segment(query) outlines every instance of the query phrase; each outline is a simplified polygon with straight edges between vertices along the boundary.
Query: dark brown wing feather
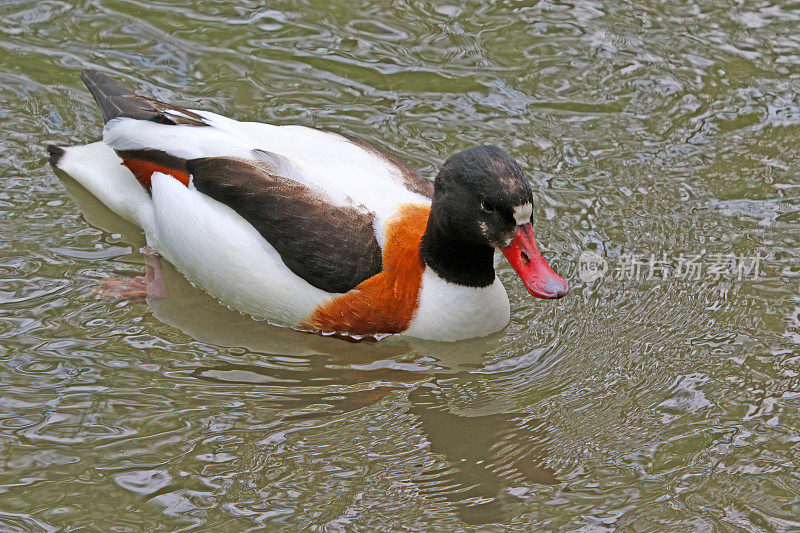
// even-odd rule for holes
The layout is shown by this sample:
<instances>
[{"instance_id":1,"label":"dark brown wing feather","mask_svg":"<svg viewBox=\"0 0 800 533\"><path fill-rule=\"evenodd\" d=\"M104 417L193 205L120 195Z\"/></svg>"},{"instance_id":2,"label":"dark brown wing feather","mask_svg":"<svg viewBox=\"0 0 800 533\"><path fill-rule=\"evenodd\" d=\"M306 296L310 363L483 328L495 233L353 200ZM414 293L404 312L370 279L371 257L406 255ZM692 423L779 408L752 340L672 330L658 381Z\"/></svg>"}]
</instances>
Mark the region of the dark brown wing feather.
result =
<instances>
[{"instance_id":1,"label":"dark brown wing feather","mask_svg":"<svg viewBox=\"0 0 800 533\"><path fill-rule=\"evenodd\" d=\"M180 124L200 126L206 125L199 115L179 107L163 103L153 99L136 95L134 91L110 77L98 71L92 70L86 70L81 73L81 78L93 96L100 109L104 122L120 117L125 117L171 125ZM183 116L179 116L164 112L168 110L175 111Z\"/></svg>"},{"instance_id":2,"label":"dark brown wing feather","mask_svg":"<svg viewBox=\"0 0 800 533\"><path fill-rule=\"evenodd\" d=\"M251 224L277 251L288 268L294 273L316 287L331 293L345 293L382 270L381 250L373 230L374 215L357 209L332 205L319 193L291 179L270 173L271 168L261 161L220 157L189 160L185 166L192 176L194 187L199 191L230 207Z\"/></svg>"}]
</instances>

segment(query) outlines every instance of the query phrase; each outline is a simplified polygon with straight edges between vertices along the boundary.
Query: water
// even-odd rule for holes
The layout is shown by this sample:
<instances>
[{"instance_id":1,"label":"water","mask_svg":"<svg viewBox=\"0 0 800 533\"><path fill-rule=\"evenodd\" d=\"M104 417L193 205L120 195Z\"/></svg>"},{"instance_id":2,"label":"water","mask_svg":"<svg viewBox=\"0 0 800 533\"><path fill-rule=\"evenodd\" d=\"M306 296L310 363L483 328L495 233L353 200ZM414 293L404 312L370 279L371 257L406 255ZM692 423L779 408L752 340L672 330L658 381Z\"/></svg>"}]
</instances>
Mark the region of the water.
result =
<instances>
[{"instance_id":1,"label":"water","mask_svg":"<svg viewBox=\"0 0 800 533\"><path fill-rule=\"evenodd\" d=\"M0 118L0 426L0 531L92 530L437 529L600 531L790 531L800 529L798 442L800 438L800 162L800 3L740 2L377 2L243 2L94 1L5 1L0 8ZM533 301L504 261L497 261L513 307L510 327L493 337L449 345L397 339L355 344L268 327L221 306L167 267L167 299L148 303L116 304L94 298L91 289L101 277L138 275L142 268L139 233L100 208L75 183L60 180L46 163L46 142L84 143L99 138L100 115L77 77L82 68L109 69L147 95L248 120L311 125L356 134L393 152L430 177L452 152L480 143L501 144L517 158L537 189L536 230L548 261L571 282L573 293L558 302ZM624 270L631 256L649 264L650 253L671 263L699 254L704 270L697 280ZM713 271L720 257L760 258L758 278ZM578 258L585 252L596 253L609 267L602 278L583 282Z\"/></svg>"}]
</instances>

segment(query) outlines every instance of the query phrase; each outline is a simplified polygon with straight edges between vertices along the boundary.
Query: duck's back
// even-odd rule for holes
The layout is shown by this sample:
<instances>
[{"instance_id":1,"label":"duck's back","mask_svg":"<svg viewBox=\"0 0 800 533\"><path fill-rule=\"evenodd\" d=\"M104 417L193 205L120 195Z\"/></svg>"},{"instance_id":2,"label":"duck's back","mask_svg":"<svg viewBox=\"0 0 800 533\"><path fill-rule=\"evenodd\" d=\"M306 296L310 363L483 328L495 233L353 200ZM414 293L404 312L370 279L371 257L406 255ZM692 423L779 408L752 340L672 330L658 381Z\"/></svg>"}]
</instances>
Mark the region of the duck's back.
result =
<instances>
[{"instance_id":1,"label":"duck's back","mask_svg":"<svg viewBox=\"0 0 800 533\"><path fill-rule=\"evenodd\" d=\"M294 168L287 171L293 179L307 186L321 190L334 204L346 206L358 205L376 213L379 218L387 218L395 213L398 205L409 203L429 203L433 192L432 182L425 179L400 160L360 139L351 136L309 127L294 125L279 126L254 122L240 122L206 112L198 112L214 127L241 139L254 148L268 151L286 159Z\"/></svg>"},{"instance_id":2,"label":"duck's back","mask_svg":"<svg viewBox=\"0 0 800 533\"><path fill-rule=\"evenodd\" d=\"M75 176L92 191L111 191L99 196L112 210L124 215L129 212L130 184L108 161L122 162L150 195L139 199L133 221L140 224L161 253L189 278L226 303L248 313L289 325L334 326L335 321L364 315L366 309L386 313L393 333L406 327L415 308L423 268L418 247L427 220L433 184L389 154L357 138L304 126L282 126L238 121L208 112L189 110L133 94L131 90L99 72L87 71L82 76L98 103L105 122L102 144L53 150L53 164ZM114 194L115 184L102 182L114 175L121 194Z\"/></svg>"}]
</instances>

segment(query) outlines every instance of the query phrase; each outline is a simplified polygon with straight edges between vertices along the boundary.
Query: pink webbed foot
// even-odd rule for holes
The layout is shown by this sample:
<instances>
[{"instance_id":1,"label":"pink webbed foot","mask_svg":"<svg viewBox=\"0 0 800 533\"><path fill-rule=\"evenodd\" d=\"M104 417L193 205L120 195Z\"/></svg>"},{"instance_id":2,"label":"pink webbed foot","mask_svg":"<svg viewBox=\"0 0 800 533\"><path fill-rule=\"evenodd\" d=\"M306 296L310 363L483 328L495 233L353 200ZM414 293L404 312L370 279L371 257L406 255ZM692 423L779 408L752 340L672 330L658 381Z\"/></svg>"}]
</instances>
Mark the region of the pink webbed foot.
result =
<instances>
[{"instance_id":1,"label":"pink webbed foot","mask_svg":"<svg viewBox=\"0 0 800 533\"><path fill-rule=\"evenodd\" d=\"M136 301L148 298L161 298L165 296L165 292L161 272L160 256L148 246L144 253L146 272L145 276L139 276L132 278L111 278L98 281L94 292L104 298L114 300L129 300Z\"/></svg>"},{"instance_id":2,"label":"pink webbed foot","mask_svg":"<svg viewBox=\"0 0 800 533\"><path fill-rule=\"evenodd\" d=\"M132 278L111 278L98 281L96 286L93 291L100 297L111 300L143 300L148 296L147 285L144 281L145 277L140 276Z\"/></svg>"}]
</instances>

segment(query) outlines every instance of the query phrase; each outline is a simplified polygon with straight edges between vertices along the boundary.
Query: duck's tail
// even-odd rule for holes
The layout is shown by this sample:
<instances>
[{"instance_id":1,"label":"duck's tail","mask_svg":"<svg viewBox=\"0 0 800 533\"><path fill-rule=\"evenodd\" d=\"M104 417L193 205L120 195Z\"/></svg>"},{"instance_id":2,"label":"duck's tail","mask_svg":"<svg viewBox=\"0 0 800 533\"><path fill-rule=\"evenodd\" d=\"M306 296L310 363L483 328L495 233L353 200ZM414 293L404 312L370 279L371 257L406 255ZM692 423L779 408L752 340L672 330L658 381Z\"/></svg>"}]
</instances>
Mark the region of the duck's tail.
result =
<instances>
[{"instance_id":1,"label":"duck's tail","mask_svg":"<svg viewBox=\"0 0 800 533\"><path fill-rule=\"evenodd\" d=\"M52 165L79 183L116 214L146 229L149 227L150 212L152 212L150 197L147 192L124 165L114 150L101 141L85 145L65 146L50 145L47 147Z\"/></svg>"},{"instance_id":2,"label":"duck's tail","mask_svg":"<svg viewBox=\"0 0 800 533\"><path fill-rule=\"evenodd\" d=\"M147 121L170 125L180 124L185 125L202 126L206 125L201 116L186 109L143 96L138 95L131 89L107 75L95 70L86 70L81 73L82 80L93 96L101 112L104 122L121 117Z\"/></svg>"},{"instance_id":3,"label":"duck's tail","mask_svg":"<svg viewBox=\"0 0 800 533\"><path fill-rule=\"evenodd\" d=\"M63 157L66 151L67 146L63 146L51 144L47 145L47 150L49 154L49 161L52 166L58 167L60 161Z\"/></svg>"}]
</instances>

